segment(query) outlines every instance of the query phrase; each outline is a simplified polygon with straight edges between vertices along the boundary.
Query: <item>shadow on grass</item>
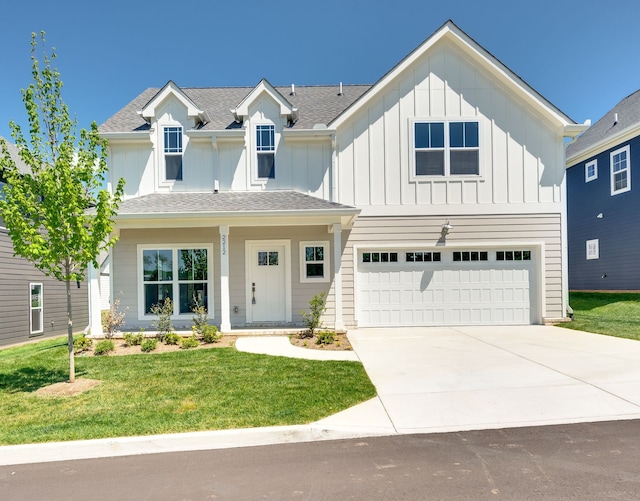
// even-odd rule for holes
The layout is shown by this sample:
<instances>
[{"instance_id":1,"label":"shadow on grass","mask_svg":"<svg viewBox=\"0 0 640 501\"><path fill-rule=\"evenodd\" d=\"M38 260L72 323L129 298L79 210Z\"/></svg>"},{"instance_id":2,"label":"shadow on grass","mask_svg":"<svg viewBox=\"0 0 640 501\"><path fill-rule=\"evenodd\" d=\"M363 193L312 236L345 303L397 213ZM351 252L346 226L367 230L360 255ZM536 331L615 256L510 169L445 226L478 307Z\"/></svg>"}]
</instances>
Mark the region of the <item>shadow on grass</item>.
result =
<instances>
[{"instance_id":1,"label":"shadow on grass","mask_svg":"<svg viewBox=\"0 0 640 501\"><path fill-rule=\"evenodd\" d=\"M4 391L9 393L26 392L33 392L40 388L56 383L69 381L69 370L52 369L44 367L29 367L27 368L21 368L16 371L8 373L0 373L0 391ZM82 376L82 371L76 370L76 377Z\"/></svg>"}]
</instances>

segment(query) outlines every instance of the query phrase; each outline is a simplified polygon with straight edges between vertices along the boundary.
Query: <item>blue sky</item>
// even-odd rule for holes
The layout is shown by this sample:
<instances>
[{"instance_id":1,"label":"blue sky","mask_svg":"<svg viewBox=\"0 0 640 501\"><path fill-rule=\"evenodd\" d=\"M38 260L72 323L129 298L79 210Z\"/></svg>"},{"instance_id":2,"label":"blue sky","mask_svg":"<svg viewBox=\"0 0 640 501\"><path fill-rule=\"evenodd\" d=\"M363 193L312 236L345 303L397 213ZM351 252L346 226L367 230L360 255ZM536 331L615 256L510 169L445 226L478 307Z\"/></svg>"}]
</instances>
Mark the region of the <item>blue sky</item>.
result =
<instances>
[{"instance_id":1,"label":"blue sky","mask_svg":"<svg viewBox=\"0 0 640 501\"><path fill-rule=\"evenodd\" d=\"M640 3L635 0L553 0L455 0L441 3L432 0L360 1L340 0L259 2L254 0L234 1L194 0L187 2L113 0L109 2L34 0L8 3L0 10L0 48L3 55L0 74L0 136L9 137L9 119L25 124L26 116L19 91L31 83L30 32L46 31L48 45L58 49L57 66L64 82L63 97L82 128L94 121L102 123L147 87L162 87L169 79L184 87L256 85L264 76L274 85L365 84L374 83L446 21L450 19L570 117L580 123L589 118L595 121L624 97L640 88L640 68L636 56L640 48Z\"/></svg>"}]
</instances>

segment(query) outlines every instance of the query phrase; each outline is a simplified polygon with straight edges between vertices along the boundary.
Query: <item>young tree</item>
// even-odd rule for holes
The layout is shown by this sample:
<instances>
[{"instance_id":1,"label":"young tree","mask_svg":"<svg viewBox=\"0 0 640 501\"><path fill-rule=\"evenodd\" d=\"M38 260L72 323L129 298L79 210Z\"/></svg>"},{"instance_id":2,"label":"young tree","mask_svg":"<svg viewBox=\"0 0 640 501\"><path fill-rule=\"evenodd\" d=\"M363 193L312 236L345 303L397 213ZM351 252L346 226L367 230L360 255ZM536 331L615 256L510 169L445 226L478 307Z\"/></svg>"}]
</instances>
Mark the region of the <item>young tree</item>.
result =
<instances>
[{"instance_id":1,"label":"young tree","mask_svg":"<svg viewBox=\"0 0 640 501\"><path fill-rule=\"evenodd\" d=\"M107 143L99 137L96 122L91 123L90 130L81 129L78 136L77 120L71 117L61 95L62 83L59 71L52 65L57 55L53 47L49 57L45 51L45 33L41 32L39 37L32 33L31 52L33 82L22 93L29 126L28 139L23 133L21 127L12 120L9 125L21 159L27 168L19 171L4 141L0 140L0 168L7 182L0 200L0 215L3 219L14 246L14 254L25 258L46 274L66 283L68 324L69 382L75 382L75 369L73 347L73 321L71 297L71 283L83 281L89 262L98 267L97 258L100 251L114 245L116 238L111 235L113 220L123 193L124 181L120 180L112 196L104 187L107 170ZM42 44L43 68L38 59L38 37Z\"/></svg>"}]
</instances>

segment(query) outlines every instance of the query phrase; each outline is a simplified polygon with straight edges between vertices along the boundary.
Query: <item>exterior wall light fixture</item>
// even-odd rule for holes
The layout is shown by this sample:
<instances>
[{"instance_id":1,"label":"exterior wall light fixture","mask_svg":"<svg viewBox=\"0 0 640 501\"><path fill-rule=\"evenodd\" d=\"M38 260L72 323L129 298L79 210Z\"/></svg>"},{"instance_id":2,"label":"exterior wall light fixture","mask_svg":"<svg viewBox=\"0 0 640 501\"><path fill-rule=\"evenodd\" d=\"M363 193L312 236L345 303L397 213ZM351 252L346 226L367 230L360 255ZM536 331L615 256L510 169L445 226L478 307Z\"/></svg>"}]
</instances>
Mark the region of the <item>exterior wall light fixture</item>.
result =
<instances>
[{"instance_id":1,"label":"exterior wall light fixture","mask_svg":"<svg viewBox=\"0 0 640 501\"><path fill-rule=\"evenodd\" d=\"M448 220L446 223L442 225L442 231L441 229L442 236L445 236L449 234L449 233L453 228L453 227Z\"/></svg>"}]
</instances>

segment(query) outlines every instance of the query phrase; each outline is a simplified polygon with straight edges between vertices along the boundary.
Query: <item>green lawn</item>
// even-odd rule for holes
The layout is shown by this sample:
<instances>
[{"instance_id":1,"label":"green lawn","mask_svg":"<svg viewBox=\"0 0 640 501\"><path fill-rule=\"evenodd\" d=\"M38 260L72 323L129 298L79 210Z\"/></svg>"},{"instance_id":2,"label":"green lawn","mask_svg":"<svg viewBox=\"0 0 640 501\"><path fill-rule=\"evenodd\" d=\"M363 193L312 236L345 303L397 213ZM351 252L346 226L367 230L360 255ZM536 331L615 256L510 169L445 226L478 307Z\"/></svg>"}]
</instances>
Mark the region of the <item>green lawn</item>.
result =
<instances>
[{"instance_id":1,"label":"green lawn","mask_svg":"<svg viewBox=\"0 0 640 501\"><path fill-rule=\"evenodd\" d=\"M312 422L375 396L375 390L359 362L312 361L241 353L232 348L219 348L156 354L76 358L76 377L103 380L102 385L75 397L41 397L34 394L36 389L68 379L68 359L65 337L0 351L0 445L207 430L299 424Z\"/></svg>"},{"instance_id":2,"label":"green lawn","mask_svg":"<svg viewBox=\"0 0 640 501\"><path fill-rule=\"evenodd\" d=\"M632 339L640 340L640 293L609 293L571 292L570 297L570 304L574 311L574 321L559 325L561 327Z\"/></svg>"}]
</instances>

